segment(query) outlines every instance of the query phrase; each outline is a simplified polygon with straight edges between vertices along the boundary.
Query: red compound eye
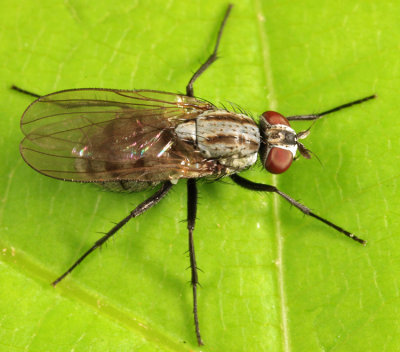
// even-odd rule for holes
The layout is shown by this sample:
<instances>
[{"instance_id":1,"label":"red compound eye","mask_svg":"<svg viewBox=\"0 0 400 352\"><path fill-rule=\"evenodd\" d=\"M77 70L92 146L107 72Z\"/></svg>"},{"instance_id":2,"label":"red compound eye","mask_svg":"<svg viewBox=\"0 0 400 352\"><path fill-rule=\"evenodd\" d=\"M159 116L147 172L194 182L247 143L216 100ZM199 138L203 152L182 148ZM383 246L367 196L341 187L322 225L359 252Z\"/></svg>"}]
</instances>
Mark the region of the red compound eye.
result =
<instances>
[{"instance_id":1,"label":"red compound eye","mask_svg":"<svg viewBox=\"0 0 400 352\"><path fill-rule=\"evenodd\" d=\"M273 125L280 124L290 126L290 124L288 120L282 115L274 111L267 111L262 114L262 115L269 124Z\"/></svg>"},{"instance_id":2,"label":"red compound eye","mask_svg":"<svg viewBox=\"0 0 400 352\"><path fill-rule=\"evenodd\" d=\"M285 172L290 166L293 160L293 156L292 151L276 147L273 147L269 152L266 160L264 165L267 171L274 174L279 174Z\"/></svg>"},{"instance_id":3,"label":"red compound eye","mask_svg":"<svg viewBox=\"0 0 400 352\"><path fill-rule=\"evenodd\" d=\"M284 144L281 142L272 142L270 138L277 138L268 135L268 131L271 131L276 129L280 131L280 127L273 127L276 125L284 125L290 127L289 121L282 115L277 112L273 111L267 111L262 114L261 121L261 126L265 128L265 141L268 145L273 144L278 144L275 146L271 146L272 148L267 148L267 145L261 153L261 157L264 161L264 165L265 169L271 173L278 174L285 172L290 166L293 161L293 156L292 151L286 149L278 146L280 144ZM268 153L265 158L265 152L269 152ZM282 134L286 132L281 131Z\"/></svg>"}]
</instances>

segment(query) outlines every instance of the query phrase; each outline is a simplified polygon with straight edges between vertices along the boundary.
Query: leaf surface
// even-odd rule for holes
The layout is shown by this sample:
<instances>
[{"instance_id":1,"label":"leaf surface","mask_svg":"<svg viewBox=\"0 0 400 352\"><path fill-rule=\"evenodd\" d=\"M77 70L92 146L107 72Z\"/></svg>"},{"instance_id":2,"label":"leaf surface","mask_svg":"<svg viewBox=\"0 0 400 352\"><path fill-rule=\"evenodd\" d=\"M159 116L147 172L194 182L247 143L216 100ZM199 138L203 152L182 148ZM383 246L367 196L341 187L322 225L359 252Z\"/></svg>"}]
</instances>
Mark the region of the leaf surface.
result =
<instances>
[{"instance_id":1,"label":"leaf surface","mask_svg":"<svg viewBox=\"0 0 400 352\"><path fill-rule=\"evenodd\" d=\"M2 4L0 40L2 90L1 123L0 243L2 250L0 265L0 350L9 351L244 351L396 351L399 333L399 213L399 170L400 124L396 122L400 104L398 97L400 86L398 2L354 1L243 1L236 3L221 42L220 59L195 83L195 94L216 103L234 102L257 116L265 110L277 110L286 115L315 113L370 94L379 94L376 100L337 113L315 123L305 144L321 161L299 159L286 174L275 177L256 167L242 174L252 180L274 184L321 215L369 241L365 248L302 214L275 196L248 192L228 182L199 183L200 200L195 235L196 251L200 273L199 316L205 347L197 348L194 334L187 251L185 182L180 182L162 203L125 227L102 249L93 254L55 289L50 284L100 236L152 193L123 194L104 192L94 186L57 181L33 172L21 159L17 147L22 136L17 121L32 99L9 89L12 83L40 95L67 88L98 87L128 89L152 89L183 93L188 79L211 51L227 3L222 1L97 1L73 0L62 2L42 0L39 5L27 0ZM294 123L295 130L308 129L310 123Z\"/></svg>"}]
</instances>

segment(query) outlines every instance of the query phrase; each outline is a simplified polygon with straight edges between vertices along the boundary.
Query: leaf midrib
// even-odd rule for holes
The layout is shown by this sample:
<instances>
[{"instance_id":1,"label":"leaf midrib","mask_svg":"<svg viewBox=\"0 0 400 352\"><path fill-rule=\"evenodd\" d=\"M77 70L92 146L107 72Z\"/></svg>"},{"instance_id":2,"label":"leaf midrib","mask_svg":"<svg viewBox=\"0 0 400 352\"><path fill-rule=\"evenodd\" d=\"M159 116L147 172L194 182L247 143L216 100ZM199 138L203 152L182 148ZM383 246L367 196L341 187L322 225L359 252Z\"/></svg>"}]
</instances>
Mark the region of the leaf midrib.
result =
<instances>
[{"instance_id":1,"label":"leaf midrib","mask_svg":"<svg viewBox=\"0 0 400 352\"><path fill-rule=\"evenodd\" d=\"M284 281L283 256L283 239L281 229L279 201L278 197L275 193L272 204L273 220L275 224L276 252L276 259L275 264L277 269L276 278L277 278L278 294L280 299L279 303L280 307L281 327L282 337L281 335L282 349L285 352L291 351L290 345L288 321L287 314L287 306ZM273 77L268 36L262 25L266 18L262 11L262 8L260 0L255 0L255 7L256 11L255 15L257 23L261 51L261 55L263 59L263 66L266 85L268 93L269 107L272 110L277 110L278 106L278 102L276 96ZM276 188L278 185L278 179L276 175L272 175L272 183Z\"/></svg>"}]
</instances>

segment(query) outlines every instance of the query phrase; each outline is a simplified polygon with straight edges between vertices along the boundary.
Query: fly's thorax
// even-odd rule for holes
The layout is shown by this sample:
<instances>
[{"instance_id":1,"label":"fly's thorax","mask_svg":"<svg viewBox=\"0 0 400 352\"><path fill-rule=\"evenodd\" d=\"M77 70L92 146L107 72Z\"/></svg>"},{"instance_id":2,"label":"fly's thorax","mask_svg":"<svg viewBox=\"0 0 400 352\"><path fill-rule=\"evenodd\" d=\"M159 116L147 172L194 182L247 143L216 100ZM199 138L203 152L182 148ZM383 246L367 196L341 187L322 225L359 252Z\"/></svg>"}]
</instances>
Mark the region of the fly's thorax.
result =
<instances>
[{"instance_id":1,"label":"fly's thorax","mask_svg":"<svg viewBox=\"0 0 400 352\"><path fill-rule=\"evenodd\" d=\"M260 154L261 160L264 166L269 172L278 174L287 170L290 166L296 154L298 147L297 134L290 126L289 122L285 117L278 113L271 111L266 111L260 118L260 127L262 142L260 150Z\"/></svg>"},{"instance_id":2,"label":"fly's thorax","mask_svg":"<svg viewBox=\"0 0 400 352\"><path fill-rule=\"evenodd\" d=\"M191 143L194 143L205 159L216 159L220 164L234 169L232 172L244 169L250 166L256 162L260 143L260 132L258 127L254 121L248 116L224 110L210 110L201 114L194 120L187 121L177 126L175 131L178 137Z\"/></svg>"}]
</instances>

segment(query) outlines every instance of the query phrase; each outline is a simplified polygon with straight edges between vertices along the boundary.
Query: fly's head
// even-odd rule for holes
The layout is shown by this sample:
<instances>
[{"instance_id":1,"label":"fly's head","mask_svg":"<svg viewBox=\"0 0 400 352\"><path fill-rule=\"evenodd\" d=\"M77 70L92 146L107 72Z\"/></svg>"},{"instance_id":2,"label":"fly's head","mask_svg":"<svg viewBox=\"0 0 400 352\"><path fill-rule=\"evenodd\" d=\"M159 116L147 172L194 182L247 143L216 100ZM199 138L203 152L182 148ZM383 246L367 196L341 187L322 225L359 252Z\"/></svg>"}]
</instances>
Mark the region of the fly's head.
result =
<instances>
[{"instance_id":1,"label":"fly's head","mask_svg":"<svg viewBox=\"0 0 400 352\"><path fill-rule=\"evenodd\" d=\"M265 111L260 118L260 129L262 140L260 150L260 155L264 168L271 173L278 174L282 173L288 169L296 156L297 149L303 157L309 159L311 156L309 150L308 151L302 143L297 140L306 138L309 134L309 130L304 131L297 133L291 128L288 120L282 115L273 111Z\"/></svg>"}]
</instances>

